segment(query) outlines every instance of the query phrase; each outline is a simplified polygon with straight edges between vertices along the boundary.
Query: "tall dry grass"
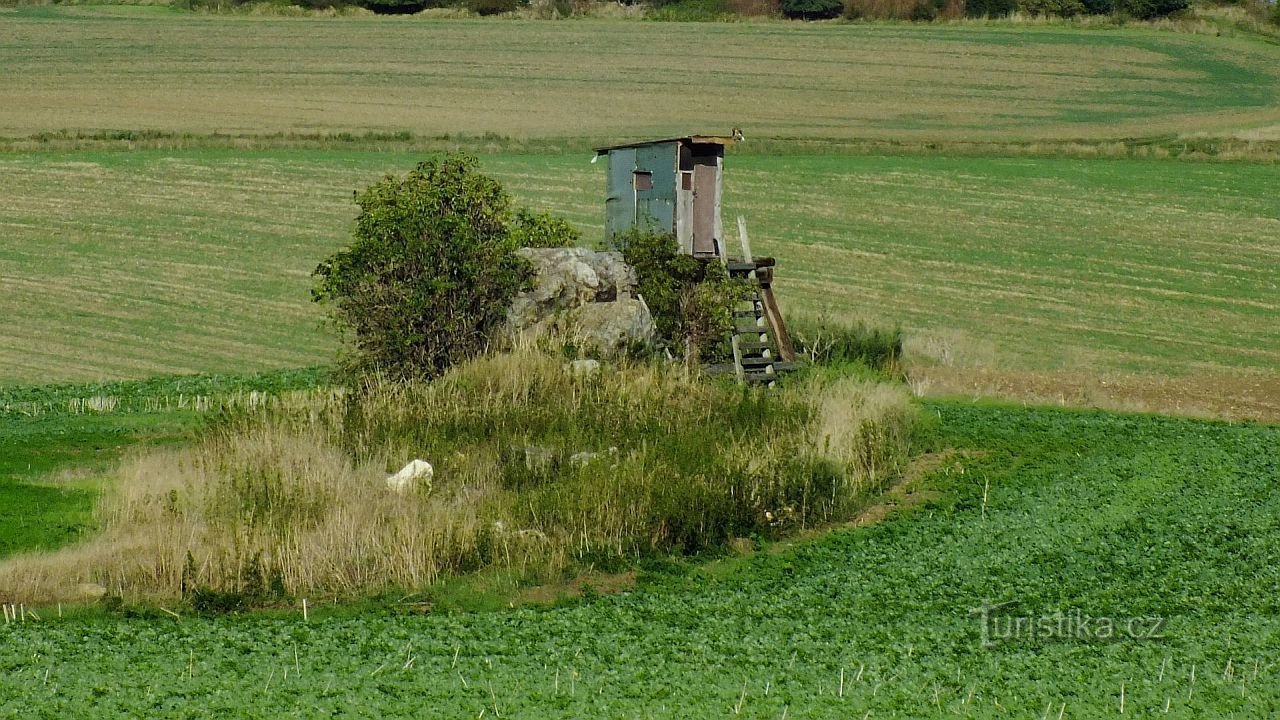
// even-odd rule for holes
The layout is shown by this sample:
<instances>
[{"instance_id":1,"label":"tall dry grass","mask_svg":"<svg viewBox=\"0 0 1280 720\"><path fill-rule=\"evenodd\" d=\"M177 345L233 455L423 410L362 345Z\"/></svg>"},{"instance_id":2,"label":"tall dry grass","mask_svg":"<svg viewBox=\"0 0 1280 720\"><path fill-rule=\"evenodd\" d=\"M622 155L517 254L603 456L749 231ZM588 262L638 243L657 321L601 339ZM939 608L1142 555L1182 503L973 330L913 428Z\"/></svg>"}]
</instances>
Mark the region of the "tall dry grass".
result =
<instances>
[{"instance_id":1,"label":"tall dry grass","mask_svg":"<svg viewBox=\"0 0 1280 720\"><path fill-rule=\"evenodd\" d=\"M124 462L100 505L100 535L76 547L11 558L0 565L0 597L17 602L63 601L103 592L131 600L162 600L205 593L322 597L422 588L450 575L497 567L531 578L553 578L576 566L622 561L648 553L698 551L746 534L778 534L846 516L905 460L914 413L904 388L847 377L816 376L773 391L710 383L677 365L641 364L576 375L557 355L527 349L479 360L427 384L388 384L374 380L359 389L294 395L270 405L227 412L192 447L144 454ZM404 494L386 487L385 474L417 456L435 464L434 480Z\"/></svg>"}]
</instances>

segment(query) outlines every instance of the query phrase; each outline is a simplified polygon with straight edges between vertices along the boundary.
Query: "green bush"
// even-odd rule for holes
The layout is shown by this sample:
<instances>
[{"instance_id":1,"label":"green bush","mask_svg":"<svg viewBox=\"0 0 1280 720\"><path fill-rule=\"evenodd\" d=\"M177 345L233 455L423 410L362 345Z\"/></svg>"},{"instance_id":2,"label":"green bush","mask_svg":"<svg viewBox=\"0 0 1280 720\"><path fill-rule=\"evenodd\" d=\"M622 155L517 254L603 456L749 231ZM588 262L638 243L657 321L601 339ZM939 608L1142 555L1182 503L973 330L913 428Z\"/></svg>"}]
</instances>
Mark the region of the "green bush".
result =
<instances>
[{"instance_id":1,"label":"green bush","mask_svg":"<svg viewBox=\"0 0 1280 720\"><path fill-rule=\"evenodd\" d=\"M353 4L368 9L376 14L399 15L416 13L435 5L431 0L359 0Z\"/></svg>"},{"instance_id":2,"label":"green bush","mask_svg":"<svg viewBox=\"0 0 1280 720\"><path fill-rule=\"evenodd\" d=\"M515 11L522 4L517 0L466 0L466 5L467 9L476 14L484 16L501 14Z\"/></svg>"},{"instance_id":3,"label":"green bush","mask_svg":"<svg viewBox=\"0 0 1280 720\"><path fill-rule=\"evenodd\" d=\"M1280 2L1273 2L1271 7L1270 16L1270 21L1272 24L1280 26Z\"/></svg>"},{"instance_id":4,"label":"green bush","mask_svg":"<svg viewBox=\"0 0 1280 720\"><path fill-rule=\"evenodd\" d=\"M1188 0L1115 0L1115 12L1140 20L1149 20L1169 16L1186 10L1189 6Z\"/></svg>"},{"instance_id":5,"label":"green bush","mask_svg":"<svg viewBox=\"0 0 1280 720\"><path fill-rule=\"evenodd\" d=\"M356 197L361 210L357 220L352 245L318 264L313 299L323 304L351 346L342 363L348 371L378 370L397 379L434 376L456 362L483 352L493 331L504 321L507 306L527 281L532 268L514 253L518 246L511 224L511 201L498 182L480 173L476 157L460 154L425 161L403 178L388 176Z\"/></svg>"},{"instance_id":6,"label":"green bush","mask_svg":"<svg viewBox=\"0 0 1280 720\"><path fill-rule=\"evenodd\" d=\"M692 349L697 359L714 360L724 353L723 343L731 326L732 302L743 294L744 288L730 278L722 265L716 262L706 262L679 253L677 242L673 234L648 232L633 229L615 236L614 241L622 250L625 261L637 270L640 291L654 318L660 341L676 355L685 355Z\"/></svg>"},{"instance_id":7,"label":"green bush","mask_svg":"<svg viewBox=\"0 0 1280 720\"><path fill-rule=\"evenodd\" d=\"M969 17L1003 17L1012 13L1017 7L1017 0L967 0L965 4L965 14Z\"/></svg>"},{"instance_id":8,"label":"green bush","mask_svg":"<svg viewBox=\"0 0 1280 720\"><path fill-rule=\"evenodd\" d=\"M1060 17L1074 17L1085 13L1085 6L1078 0L1019 0L1019 9L1027 14Z\"/></svg>"},{"instance_id":9,"label":"green bush","mask_svg":"<svg viewBox=\"0 0 1280 720\"><path fill-rule=\"evenodd\" d=\"M577 245L582 235L566 220L547 213L535 213L521 208L516 212L510 225L513 238L518 247L542 248L571 247Z\"/></svg>"},{"instance_id":10,"label":"green bush","mask_svg":"<svg viewBox=\"0 0 1280 720\"><path fill-rule=\"evenodd\" d=\"M781 10L785 17L793 19L811 20L836 18L841 15L844 10L843 0L781 0Z\"/></svg>"}]
</instances>

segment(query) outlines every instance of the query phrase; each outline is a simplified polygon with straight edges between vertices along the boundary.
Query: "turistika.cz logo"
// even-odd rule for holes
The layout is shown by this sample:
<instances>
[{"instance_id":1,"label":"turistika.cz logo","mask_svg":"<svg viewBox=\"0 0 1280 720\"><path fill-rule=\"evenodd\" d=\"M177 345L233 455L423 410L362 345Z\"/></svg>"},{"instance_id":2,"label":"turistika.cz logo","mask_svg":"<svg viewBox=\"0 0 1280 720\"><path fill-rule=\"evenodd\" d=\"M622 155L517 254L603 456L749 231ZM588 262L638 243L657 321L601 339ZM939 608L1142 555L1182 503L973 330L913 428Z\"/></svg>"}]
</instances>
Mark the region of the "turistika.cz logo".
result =
<instances>
[{"instance_id":1,"label":"turistika.cz logo","mask_svg":"<svg viewBox=\"0 0 1280 720\"><path fill-rule=\"evenodd\" d=\"M1078 642L1150 641L1163 639L1168 618L1156 616L1140 616L1120 618L1105 616L1094 616L1075 610L1044 615L1017 615L1007 611L1018 601L991 604L985 602L978 607L970 609L970 614L979 618L981 643L983 647L992 647L998 644L1032 640Z\"/></svg>"}]
</instances>

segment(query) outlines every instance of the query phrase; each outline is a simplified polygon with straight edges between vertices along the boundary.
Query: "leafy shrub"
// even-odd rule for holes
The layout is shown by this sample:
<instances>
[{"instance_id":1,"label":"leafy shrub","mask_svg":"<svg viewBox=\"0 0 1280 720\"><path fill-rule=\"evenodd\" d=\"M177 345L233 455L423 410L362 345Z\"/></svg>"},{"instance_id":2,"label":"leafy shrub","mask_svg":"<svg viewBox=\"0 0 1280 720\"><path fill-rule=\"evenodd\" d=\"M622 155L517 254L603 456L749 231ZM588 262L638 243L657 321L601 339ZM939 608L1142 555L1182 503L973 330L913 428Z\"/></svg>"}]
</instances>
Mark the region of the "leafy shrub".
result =
<instances>
[{"instance_id":1,"label":"leafy shrub","mask_svg":"<svg viewBox=\"0 0 1280 720\"><path fill-rule=\"evenodd\" d=\"M1022 12L1032 15L1063 17L1074 17L1084 13L1086 7L1078 0L1019 0L1019 8Z\"/></svg>"},{"instance_id":2,"label":"leafy shrub","mask_svg":"<svg viewBox=\"0 0 1280 720\"><path fill-rule=\"evenodd\" d=\"M519 0L466 0L466 6L468 10L479 15L485 16L501 14L515 11L520 5Z\"/></svg>"},{"instance_id":3,"label":"leafy shrub","mask_svg":"<svg viewBox=\"0 0 1280 720\"><path fill-rule=\"evenodd\" d=\"M365 8L377 14L396 15L413 14L431 7L435 4L432 0L359 0L355 4Z\"/></svg>"},{"instance_id":4,"label":"leafy shrub","mask_svg":"<svg viewBox=\"0 0 1280 720\"><path fill-rule=\"evenodd\" d=\"M1280 2L1273 2L1271 8L1269 18L1269 22L1280 27Z\"/></svg>"},{"instance_id":5,"label":"leafy shrub","mask_svg":"<svg viewBox=\"0 0 1280 720\"><path fill-rule=\"evenodd\" d=\"M517 247L544 248L569 247L577 245L582 235L565 219L546 213L535 213L521 208L515 214L510 226L513 239Z\"/></svg>"},{"instance_id":6,"label":"leafy shrub","mask_svg":"<svg viewBox=\"0 0 1280 720\"><path fill-rule=\"evenodd\" d=\"M636 269L639 281L639 291L653 315L660 340L674 353L684 355L691 349L697 358L714 359L724 352L721 344L732 324L732 303L742 295L744 288L729 277L723 266L715 262L706 262L679 253L677 242L673 234L648 232L633 229L615 236L614 241L622 250L625 261Z\"/></svg>"},{"instance_id":7,"label":"leafy shrub","mask_svg":"<svg viewBox=\"0 0 1280 720\"><path fill-rule=\"evenodd\" d=\"M1189 0L1115 0L1115 12L1137 19L1147 20L1165 17L1184 11L1189 7Z\"/></svg>"},{"instance_id":8,"label":"leafy shrub","mask_svg":"<svg viewBox=\"0 0 1280 720\"><path fill-rule=\"evenodd\" d=\"M852 19L904 20L929 21L942 17L959 17L962 13L962 6L954 0L892 0L848 0L844 17Z\"/></svg>"},{"instance_id":9,"label":"leafy shrub","mask_svg":"<svg viewBox=\"0 0 1280 720\"><path fill-rule=\"evenodd\" d=\"M967 0L965 4L965 15L969 17L989 17L994 18L1007 16L1017 9L1017 0Z\"/></svg>"},{"instance_id":10,"label":"leafy shrub","mask_svg":"<svg viewBox=\"0 0 1280 720\"><path fill-rule=\"evenodd\" d=\"M459 360L475 356L484 350L492 333L504 320L507 307L528 279L532 268L513 253L518 247L510 222L510 199L497 181L480 173L474 156L458 154L424 162L402 179L390 175L361 193L356 200L360 207L352 245L318 264L313 298L326 306L333 321L351 342L350 352L342 359L347 370L359 372L377 369L395 378L432 377Z\"/></svg>"},{"instance_id":11,"label":"leafy shrub","mask_svg":"<svg viewBox=\"0 0 1280 720\"><path fill-rule=\"evenodd\" d=\"M786 18L807 20L828 19L839 17L844 10L843 0L781 0L781 11Z\"/></svg>"}]
</instances>

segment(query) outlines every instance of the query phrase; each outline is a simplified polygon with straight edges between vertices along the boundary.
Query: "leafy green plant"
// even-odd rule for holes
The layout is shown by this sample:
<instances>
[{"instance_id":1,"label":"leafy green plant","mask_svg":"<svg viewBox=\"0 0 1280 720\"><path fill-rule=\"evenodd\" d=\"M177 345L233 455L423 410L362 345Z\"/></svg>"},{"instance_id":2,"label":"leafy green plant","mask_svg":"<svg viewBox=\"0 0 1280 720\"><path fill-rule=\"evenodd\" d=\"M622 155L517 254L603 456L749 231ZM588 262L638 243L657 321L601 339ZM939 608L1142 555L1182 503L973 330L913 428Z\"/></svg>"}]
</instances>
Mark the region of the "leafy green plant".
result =
<instances>
[{"instance_id":1,"label":"leafy green plant","mask_svg":"<svg viewBox=\"0 0 1280 720\"><path fill-rule=\"evenodd\" d=\"M523 208L516 211L510 225L510 230L514 243L519 247L543 248L572 247L580 243L581 233L566 220L550 213L535 213Z\"/></svg>"},{"instance_id":2,"label":"leafy green plant","mask_svg":"<svg viewBox=\"0 0 1280 720\"><path fill-rule=\"evenodd\" d=\"M1115 12L1135 19L1148 20L1170 16L1185 11L1190 5L1189 0L1115 0Z\"/></svg>"},{"instance_id":3,"label":"leafy green plant","mask_svg":"<svg viewBox=\"0 0 1280 720\"><path fill-rule=\"evenodd\" d=\"M1086 9L1085 5L1079 0L1019 0L1019 10L1030 15L1039 15L1059 17L1074 17L1084 13Z\"/></svg>"},{"instance_id":4,"label":"leafy green plant","mask_svg":"<svg viewBox=\"0 0 1280 720\"><path fill-rule=\"evenodd\" d=\"M731 310L733 301L741 297L745 289L740 283L731 279L719 263L704 261L679 253L676 239L671 233L654 233L633 228L616 236L613 241L622 251L625 261L636 269L639 281L639 291L653 314L659 337L673 353L684 354L692 348L696 355L710 359L716 355L718 346L731 326Z\"/></svg>"},{"instance_id":5,"label":"leafy green plant","mask_svg":"<svg viewBox=\"0 0 1280 720\"><path fill-rule=\"evenodd\" d=\"M966 0L964 5L965 15L969 17L989 17L994 18L1007 16L1017 8L1017 0Z\"/></svg>"},{"instance_id":6,"label":"leafy green plant","mask_svg":"<svg viewBox=\"0 0 1280 720\"><path fill-rule=\"evenodd\" d=\"M684 22L689 21L710 21L719 20L729 16L730 12L727 0L676 0L672 2L661 2L653 3L646 17L654 20Z\"/></svg>"},{"instance_id":7,"label":"leafy green plant","mask_svg":"<svg viewBox=\"0 0 1280 720\"><path fill-rule=\"evenodd\" d=\"M482 353L505 316L506 307L530 277L530 265L515 255L520 233L548 235L547 223L535 218L518 220L516 233L511 229L511 200L497 181L480 173L475 156L455 154L423 162L403 178L389 176L357 196L361 212L357 219L352 246L324 260L315 270L316 282L312 298L325 305L335 323L351 341L351 351L343 360L347 369L360 372L377 369L394 378L434 376L456 362Z\"/></svg>"},{"instance_id":8,"label":"leafy green plant","mask_svg":"<svg viewBox=\"0 0 1280 720\"><path fill-rule=\"evenodd\" d=\"M781 10L786 18L807 20L830 19L840 16L845 8L843 0L781 0Z\"/></svg>"},{"instance_id":9,"label":"leafy green plant","mask_svg":"<svg viewBox=\"0 0 1280 720\"><path fill-rule=\"evenodd\" d=\"M466 0L466 6L468 10L479 15L484 16L494 15L511 12L517 9L521 4L520 0Z\"/></svg>"}]
</instances>

